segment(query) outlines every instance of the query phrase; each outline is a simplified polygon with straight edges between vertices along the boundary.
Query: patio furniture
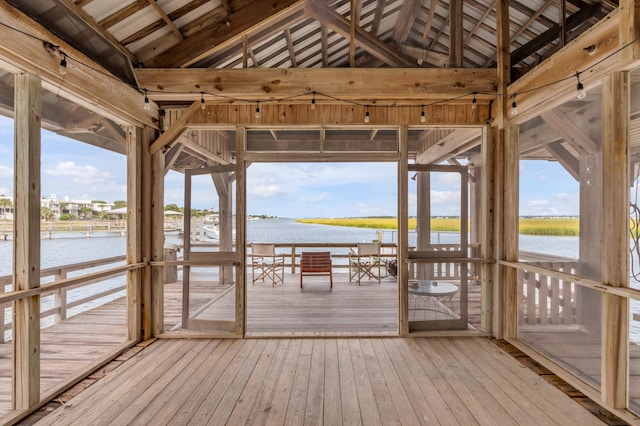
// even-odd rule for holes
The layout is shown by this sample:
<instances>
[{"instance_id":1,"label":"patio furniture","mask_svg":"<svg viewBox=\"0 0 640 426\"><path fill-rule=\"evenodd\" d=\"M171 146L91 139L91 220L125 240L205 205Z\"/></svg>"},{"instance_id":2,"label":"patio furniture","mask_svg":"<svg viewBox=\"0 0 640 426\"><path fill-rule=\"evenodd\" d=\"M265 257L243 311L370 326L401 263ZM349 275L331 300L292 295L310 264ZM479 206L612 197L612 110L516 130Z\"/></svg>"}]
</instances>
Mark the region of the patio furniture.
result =
<instances>
[{"instance_id":1,"label":"patio furniture","mask_svg":"<svg viewBox=\"0 0 640 426\"><path fill-rule=\"evenodd\" d=\"M284 254L275 254L275 244L267 244L251 243L252 269L252 284L259 280L271 282L273 287L277 283L284 282L284 268L285 258Z\"/></svg>"},{"instance_id":2,"label":"patio furniture","mask_svg":"<svg viewBox=\"0 0 640 426\"><path fill-rule=\"evenodd\" d=\"M358 243L356 250L351 249L349 255L349 281L351 281L355 278L360 286L361 279L367 279L376 280L380 283L381 272L380 253L380 242L374 243Z\"/></svg>"},{"instance_id":3,"label":"patio furniture","mask_svg":"<svg viewBox=\"0 0 640 426\"><path fill-rule=\"evenodd\" d=\"M447 307L447 303L455 296L458 291L458 286L447 282L428 280L409 280L408 290L409 294L409 311L431 311L435 313L437 320L438 313L451 318L455 318L455 313Z\"/></svg>"},{"instance_id":4,"label":"patio furniture","mask_svg":"<svg viewBox=\"0 0 640 426\"><path fill-rule=\"evenodd\" d=\"M308 275L328 275L330 279L330 289L332 289L332 273L331 252L301 252L300 269L300 287L303 288L303 276Z\"/></svg>"}]
</instances>

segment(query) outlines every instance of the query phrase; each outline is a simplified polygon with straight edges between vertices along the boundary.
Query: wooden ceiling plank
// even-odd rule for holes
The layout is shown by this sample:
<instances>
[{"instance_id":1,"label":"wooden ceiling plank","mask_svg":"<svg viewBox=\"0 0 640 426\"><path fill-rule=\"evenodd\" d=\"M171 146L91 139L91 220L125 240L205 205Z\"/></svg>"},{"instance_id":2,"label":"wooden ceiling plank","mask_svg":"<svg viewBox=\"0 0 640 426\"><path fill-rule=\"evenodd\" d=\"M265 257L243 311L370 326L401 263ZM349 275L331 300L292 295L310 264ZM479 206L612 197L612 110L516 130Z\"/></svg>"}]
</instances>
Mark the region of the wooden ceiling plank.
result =
<instances>
[{"instance_id":1,"label":"wooden ceiling plank","mask_svg":"<svg viewBox=\"0 0 640 426\"><path fill-rule=\"evenodd\" d=\"M135 1L112 14L98 22L100 26L107 29L120 22L132 15L148 6L147 0L135 0Z\"/></svg>"},{"instance_id":2,"label":"wooden ceiling plank","mask_svg":"<svg viewBox=\"0 0 640 426\"><path fill-rule=\"evenodd\" d=\"M241 99L263 101L308 93L308 102L311 98L311 91L336 96L346 100L358 100L367 99L378 100L391 99L399 101L410 100L446 99L475 92L480 93L492 93L497 82L495 69L441 69L437 68L369 69L308 68L302 69L272 69L268 68L248 69L214 69L210 68L168 69L156 69L142 68L136 70L137 76L143 87L150 88L149 97L155 100L200 100L200 92L205 92L211 95L211 101L215 103L215 94ZM309 82L313 82L313 86L309 88Z\"/></svg>"},{"instance_id":3,"label":"wooden ceiling plank","mask_svg":"<svg viewBox=\"0 0 640 426\"><path fill-rule=\"evenodd\" d=\"M291 15L304 6L306 0L274 0L270 2L253 2L250 7L245 7L235 12L228 17L229 25L221 22L192 35L181 42L158 55L145 63L149 67L187 67L210 55L222 46L241 41L242 35L247 32L254 31L270 26L272 22Z\"/></svg>"},{"instance_id":4,"label":"wooden ceiling plank","mask_svg":"<svg viewBox=\"0 0 640 426\"><path fill-rule=\"evenodd\" d=\"M387 46L382 41L361 28L355 28L356 42L360 47L387 63L390 66L402 68L416 66L415 62ZM321 23L326 25L348 40L350 36L350 23L343 16L323 5L313 2L306 4L305 9L308 15L312 17Z\"/></svg>"},{"instance_id":5,"label":"wooden ceiling plank","mask_svg":"<svg viewBox=\"0 0 640 426\"><path fill-rule=\"evenodd\" d=\"M296 56L290 30L291 29L287 28L284 31L284 35L286 40L287 48L289 52L289 55L292 67L296 68L297 66Z\"/></svg>"},{"instance_id":6,"label":"wooden ceiling plank","mask_svg":"<svg viewBox=\"0 0 640 426\"><path fill-rule=\"evenodd\" d=\"M558 109L554 109L542 113L541 117L562 136L565 142L572 146L577 151L581 154L588 154L597 152L599 149L599 144L594 141L587 135L568 117L564 113Z\"/></svg>"},{"instance_id":7,"label":"wooden ceiling plank","mask_svg":"<svg viewBox=\"0 0 640 426\"><path fill-rule=\"evenodd\" d=\"M178 38L182 40L185 38L178 28L157 3L155 0L148 0L149 4L156 10L162 19L169 27L172 31Z\"/></svg>"},{"instance_id":8,"label":"wooden ceiling plank","mask_svg":"<svg viewBox=\"0 0 640 426\"><path fill-rule=\"evenodd\" d=\"M393 39L399 44L405 43L410 32L422 3L422 0L405 0L403 3L397 18L393 34Z\"/></svg>"}]
</instances>

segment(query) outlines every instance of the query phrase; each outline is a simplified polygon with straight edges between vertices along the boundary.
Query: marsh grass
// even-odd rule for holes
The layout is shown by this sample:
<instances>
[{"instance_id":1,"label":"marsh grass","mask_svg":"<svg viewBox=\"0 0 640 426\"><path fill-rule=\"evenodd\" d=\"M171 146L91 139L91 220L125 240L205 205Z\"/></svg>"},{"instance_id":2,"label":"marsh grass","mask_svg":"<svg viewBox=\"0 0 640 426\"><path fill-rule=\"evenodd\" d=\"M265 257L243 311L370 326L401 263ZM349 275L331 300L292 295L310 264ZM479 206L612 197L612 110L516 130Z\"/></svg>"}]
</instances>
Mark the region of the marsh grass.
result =
<instances>
[{"instance_id":1,"label":"marsh grass","mask_svg":"<svg viewBox=\"0 0 640 426\"><path fill-rule=\"evenodd\" d=\"M553 236L579 236L579 218L520 218L520 234L530 235ZM380 229L397 229L397 218L319 218L317 219L296 219L296 222L328 225L335 226L345 226ZM444 231L459 232L460 228L460 222L459 218L431 218L431 225L432 231ZM409 229L414 230L416 226L416 218L409 218ZM634 228L636 233L640 231Z\"/></svg>"}]
</instances>

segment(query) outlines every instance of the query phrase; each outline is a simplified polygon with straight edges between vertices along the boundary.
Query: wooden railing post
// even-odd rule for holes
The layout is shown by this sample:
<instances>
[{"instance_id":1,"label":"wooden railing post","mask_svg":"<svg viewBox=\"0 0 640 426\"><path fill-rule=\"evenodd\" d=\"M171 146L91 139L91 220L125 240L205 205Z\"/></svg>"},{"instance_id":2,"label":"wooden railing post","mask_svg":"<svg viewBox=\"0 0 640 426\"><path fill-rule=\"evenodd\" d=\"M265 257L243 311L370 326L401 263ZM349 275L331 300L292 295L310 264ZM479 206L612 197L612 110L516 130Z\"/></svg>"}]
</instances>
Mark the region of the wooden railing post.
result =
<instances>
[{"instance_id":1,"label":"wooden railing post","mask_svg":"<svg viewBox=\"0 0 640 426\"><path fill-rule=\"evenodd\" d=\"M296 268L296 247L297 246L293 245L291 247L291 273L294 274L295 274Z\"/></svg>"}]
</instances>

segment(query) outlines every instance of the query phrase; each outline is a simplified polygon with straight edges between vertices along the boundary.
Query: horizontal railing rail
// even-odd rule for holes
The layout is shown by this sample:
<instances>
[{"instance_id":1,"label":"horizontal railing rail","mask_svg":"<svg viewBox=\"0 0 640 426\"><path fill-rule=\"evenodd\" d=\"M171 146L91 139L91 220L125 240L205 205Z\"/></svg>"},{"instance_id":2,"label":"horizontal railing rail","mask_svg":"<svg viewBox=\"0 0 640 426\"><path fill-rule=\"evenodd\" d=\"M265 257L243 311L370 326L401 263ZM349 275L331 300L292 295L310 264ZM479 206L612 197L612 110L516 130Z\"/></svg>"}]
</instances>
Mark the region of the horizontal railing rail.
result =
<instances>
[{"instance_id":1,"label":"horizontal railing rail","mask_svg":"<svg viewBox=\"0 0 640 426\"><path fill-rule=\"evenodd\" d=\"M90 294L68 302L68 291L75 289L79 289L101 281L105 279L115 278L126 274L128 269L118 268L94 274L69 278L70 273L114 264L126 261L126 255L107 258L42 269L40 273L42 287L40 291L41 300L53 296L53 306L49 307L41 312L41 323L48 324L53 324L68 318L68 310L106 297L126 289L126 282L106 289L98 289ZM12 329L11 315L7 314L11 311L11 301L0 302L0 344L9 340L4 336ZM0 286L5 296L11 296L13 290L12 275L0 277ZM69 285L58 286L65 281L69 281ZM56 287L49 290L48 287Z\"/></svg>"}]
</instances>

